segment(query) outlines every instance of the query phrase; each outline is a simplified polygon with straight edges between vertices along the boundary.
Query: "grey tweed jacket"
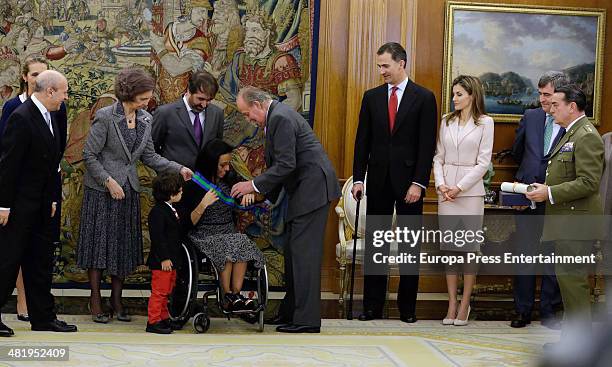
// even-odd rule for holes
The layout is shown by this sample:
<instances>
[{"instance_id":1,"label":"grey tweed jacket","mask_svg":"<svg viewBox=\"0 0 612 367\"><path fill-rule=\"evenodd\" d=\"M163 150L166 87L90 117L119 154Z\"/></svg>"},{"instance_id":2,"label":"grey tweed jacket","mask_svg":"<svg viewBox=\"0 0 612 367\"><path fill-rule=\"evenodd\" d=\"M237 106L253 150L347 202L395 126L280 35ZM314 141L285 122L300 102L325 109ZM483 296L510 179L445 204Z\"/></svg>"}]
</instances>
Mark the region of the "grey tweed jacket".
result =
<instances>
[{"instance_id":1,"label":"grey tweed jacket","mask_svg":"<svg viewBox=\"0 0 612 367\"><path fill-rule=\"evenodd\" d=\"M83 150L83 154L86 170L83 181L85 186L99 191L107 191L105 181L110 176L122 187L127 181L135 191L140 192L140 187L136 164L138 160L158 172L169 170L178 172L183 167L179 164L166 159L155 152L151 134L151 124L152 118L150 114L143 110L137 110L137 124L142 124L145 128L143 137L134 151L130 152L120 131L118 123L126 117L118 111L118 102L97 111Z\"/></svg>"}]
</instances>

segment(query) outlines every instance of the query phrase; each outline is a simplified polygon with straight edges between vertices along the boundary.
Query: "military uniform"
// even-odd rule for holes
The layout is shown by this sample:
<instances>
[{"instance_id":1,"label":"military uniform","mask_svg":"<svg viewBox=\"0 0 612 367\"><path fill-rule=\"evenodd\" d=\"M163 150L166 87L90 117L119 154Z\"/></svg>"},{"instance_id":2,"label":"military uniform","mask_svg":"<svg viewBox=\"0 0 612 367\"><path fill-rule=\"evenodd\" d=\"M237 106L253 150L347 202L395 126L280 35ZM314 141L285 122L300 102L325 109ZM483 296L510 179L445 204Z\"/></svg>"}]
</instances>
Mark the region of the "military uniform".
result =
<instances>
[{"instance_id":1,"label":"military uniform","mask_svg":"<svg viewBox=\"0 0 612 367\"><path fill-rule=\"evenodd\" d=\"M545 223L543 231L542 241L555 241L555 254L564 256L591 255L594 241L602 238L602 225L601 221L603 212L599 195L599 189L604 163L604 151L603 142L598 132L585 116L575 122L555 147L549 158L545 182L549 186L553 202L547 201ZM556 264L555 268L566 313L571 315L579 312L583 318L590 318L590 289L588 279L588 267L583 264ZM576 218L577 215L589 217Z\"/></svg>"}]
</instances>

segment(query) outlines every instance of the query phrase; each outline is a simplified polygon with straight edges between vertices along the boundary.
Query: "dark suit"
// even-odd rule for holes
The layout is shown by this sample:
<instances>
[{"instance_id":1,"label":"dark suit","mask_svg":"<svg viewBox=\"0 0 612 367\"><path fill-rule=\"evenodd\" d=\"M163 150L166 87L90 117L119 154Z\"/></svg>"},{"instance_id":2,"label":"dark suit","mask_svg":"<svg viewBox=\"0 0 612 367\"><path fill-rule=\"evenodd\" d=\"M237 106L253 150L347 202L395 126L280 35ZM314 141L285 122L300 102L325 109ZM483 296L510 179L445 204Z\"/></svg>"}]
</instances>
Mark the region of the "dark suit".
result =
<instances>
[{"instance_id":1,"label":"dark suit","mask_svg":"<svg viewBox=\"0 0 612 367\"><path fill-rule=\"evenodd\" d=\"M202 132L202 140L199 146L196 143L193 125L188 111L182 97L180 99L172 103L161 106L153 113L152 136L156 152L168 159L176 162L193 170L195 167L195 161L200 151L205 145L209 141L216 138L223 139L224 117L223 110L214 105L210 104L206 107L204 124Z\"/></svg>"},{"instance_id":2,"label":"dark suit","mask_svg":"<svg viewBox=\"0 0 612 367\"><path fill-rule=\"evenodd\" d=\"M181 245L182 239L182 226L172 210L165 202L157 202L150 212L148 217L148 221L151 244L151 248L147 260L147 264L151 270L161 270L161 263L165 260L171 259L173 265L173 269L180 267L183 258Z\"/></svg>"},{"instance_id":3,"label":"dark suit","mask_svg":"<svg viewBox=\"0 0 612 367\"><path fill-rule=\"evenodd\" d=\"M58 166L63 154L62 141L66 142L62 130L58 127L57 116L53 113L51 118L54 136L50 131L41 113L32 100L28 99L10 115L3 139L3 150L0 162L0 207L11 208L8 224L0 229L0 242L3 247L3 260L0 264L0 307L3 306L14 288L19 266L23 267L23 273L29 313L32 324L38 324L55 320L54 301L51 291L53 248L52 242L53 226L50 216L52 202L58 198L57 174Z\"/></svg>"},{"instance_id":4,"label":"dark suit","mask_svg":"<svg viewBox=\"0 0 612 367\"><path fill-rule=\"evenodd\" d=\"M519 165L516 175L517 182L529 184L534 183L544 183L548 158L543 152L544 148L544 134L546 119L546 114L542 108L526 110L519 123L512 148L512 155ZM530 319L535 300L536 274L542 274L542 279L540 297L540 318L544 319L554 317L554 306L561 304L561 297L559 288L552 264L545 266L541 269L537 269L529 264L521 264L514 279L513 289L514 293L515 309L519 315L524 315ZM527 208L516 218L515 251L518 254L534 255L539 253L548 254L554 250L551 242L540 243L545 211L545 203L537 203L536 209ZM561 135L561 129L552 141L551 148L555 146Z\"/></svg>"},{"instance_id":5,"label":"dark suit","mask_svg":"<svg viewBox=\"0 0 612 367\"><path fill-rule=\"evenodd\" d=\"M60 142L60 149L63 153L66 147L67 135L67 112L65 104L63 102L59 110L50 113L59 130ZM56 179L56 188L54 192L57 194L54 201L57 203L56 214L53 219L53 237L52 239L55 243L60 241L61 204L61 191L62 187L61 172L58 171ZM19 95L4 103L2 110L2 115L0 119L0 156L2 153L2 138L8 119L14 110L19 107L22 103Z\"/></svg>"},{"instance_id":6,"label":"dark suit","mask_svg":"<svg viewBox=\"0 0 612 367\"><path fill-rule=\"evenodd\" d=\"M290 238L285 248L285 262L291 265L289 270L292 276L287 275L287 300L293 303L293 324L319 327L321 322L320 309L320 273L324 236L330 202L340 197L340 189L334 169L323 148L307 122L295 111L286 105L273 101L269 108L266 123L265 158L268 169L252 181L258 191L265 195L271 193L281 186L285 189L288 196L287 226Z\"/></svg>"},{"instance_id":7,"label":"dark suit","mask_svg":"<svg viewBox=\"0 0 612 367\"><path fill-rule=\"evenodd\" d=\"M422 215L424 189L419 201L407 205L404 199L411 184L415 182L424 187L428 187L436 141L437 110L435 98L432 92L408 80L398 108L393 131L389 130L388 95L388 85L385 84L365 92L363 96L355 145L353 176L355 182L364 181L367 170L367 215L392 215L395 208L397 215ZM372 311L377 317L381 317L386 295L387 276L367 274L364 277L364 310ZM401 315L409 317L415 314L416 299L418 288L418 268L405 271L401 271L398 295L398 305ZM371 259L374 249L368 242L365 253L366 258ZM413 250L417 254L420 249L417 245Z\"/></svg>"}]
</instances>

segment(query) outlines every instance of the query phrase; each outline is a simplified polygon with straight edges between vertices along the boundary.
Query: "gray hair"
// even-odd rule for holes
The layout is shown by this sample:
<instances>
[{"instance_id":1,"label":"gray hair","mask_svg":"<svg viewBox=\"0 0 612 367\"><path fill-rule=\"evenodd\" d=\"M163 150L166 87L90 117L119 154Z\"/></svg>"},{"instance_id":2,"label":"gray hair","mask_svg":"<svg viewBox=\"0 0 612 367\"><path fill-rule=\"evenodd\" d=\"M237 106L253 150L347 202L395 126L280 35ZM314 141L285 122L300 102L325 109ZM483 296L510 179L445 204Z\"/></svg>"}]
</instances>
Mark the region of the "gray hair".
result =
<instances>
[{"instance_id":1,"label":"gray hair","mask_svg":"<svg viewBox=\"0 0 612 367\"><path fill-rule=\"evenodd\" d=\"M569 79L563 72L557 71L548 71L542 75L538 82L538 88L542 88L546 86L551 83L553 88L555 89L569 83Z\"/></svg>"},{"instance_id":2,"label":"gray hair","mask_svg":"<svg viewBox=\"0 0 612 367\"><path fill-rule=\"evenodd\" d=\"M249 106L253 104L253 102L258 102L263 103L273 99L267 92L266 92L258 88L250 86L246 86L241 89L238 94L238 98L242 98Z\"/></svg>"},{"instance_id":3,"label":"gray hair","mask_svg":"<svg viewBox=\"0 0 612 367\"><path fill-rule=\"evenodd\" d=\"M57 89L62 81L65 81L66 79L62 74L54 70L45 70L37 76L35 83L35 87L34 92L42 92L50 88Z\"/></svg>"}]
</instances>

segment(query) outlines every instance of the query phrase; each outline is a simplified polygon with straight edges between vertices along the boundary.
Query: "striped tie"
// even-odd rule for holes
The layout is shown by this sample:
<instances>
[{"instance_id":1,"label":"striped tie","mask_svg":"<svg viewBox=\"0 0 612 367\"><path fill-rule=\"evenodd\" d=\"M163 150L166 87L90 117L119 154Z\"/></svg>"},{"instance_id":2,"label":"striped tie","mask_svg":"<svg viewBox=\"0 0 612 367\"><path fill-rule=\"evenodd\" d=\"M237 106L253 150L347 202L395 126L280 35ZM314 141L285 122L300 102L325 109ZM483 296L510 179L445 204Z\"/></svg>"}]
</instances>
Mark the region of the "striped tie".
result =
<instances>
[{"instance_id":1,"label":"striped tie","mask_svg":"<svg viewBox=\"0 0 612 367\"><path fill-rule=\"evenodd\" d=\"M545 155L548 153L551 142L553 129L554 117L551 115L547 115L546 120L544 134L544 139L543 154Z\"/></svg>"}]
</instances>

